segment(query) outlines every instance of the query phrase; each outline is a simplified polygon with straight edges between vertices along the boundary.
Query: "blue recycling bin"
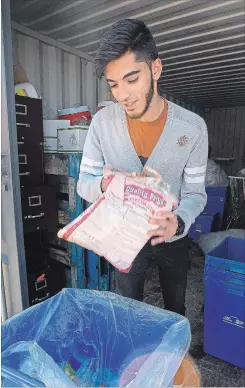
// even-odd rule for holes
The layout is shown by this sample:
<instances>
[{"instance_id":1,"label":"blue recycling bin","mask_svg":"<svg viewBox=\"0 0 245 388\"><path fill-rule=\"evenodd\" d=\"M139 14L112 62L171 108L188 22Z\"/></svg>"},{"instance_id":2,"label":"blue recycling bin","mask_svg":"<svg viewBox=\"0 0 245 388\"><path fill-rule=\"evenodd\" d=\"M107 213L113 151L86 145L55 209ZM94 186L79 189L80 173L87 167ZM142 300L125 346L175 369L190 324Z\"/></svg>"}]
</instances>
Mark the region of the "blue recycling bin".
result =
<instances>
[{"instance_id":1,"label":"blue recycling bin","mask_svg":"<svg viewBox=\"0 0 245 388\"><path fill-rule=\"evenodd\" d=\"M245 369L245 329L244 325L245 311L245 240L229 237L206 255L204 276L205 292L204 298L205 300L204 323L204 351L213 356L221 359L241 368Z\"/></svg>"},{"instance_id":2,"label":"blue recycling bin","mask_svg":"<svg viewBox=\"0 0 245 388\"><path fill-rule=\"evenodd\" d=\"M207 214L215 216L218 216L218 222L217 227L219 228L216 230L221 230L224 210L226 198L227 187L206 187L207 198L207 202L203 212L203 214Z\"/></svg>"},{"instance_id":3,"label":"blue recycling bin","mask_svg":"<svg viewBox=\"0 0 245 388\"><path fill-rule=\"evenodd\" d=\"M73 387L126 386L142 387L163 386L170 386L175 374L179 367L188 349L190 342L190 327L187 319L177 314L119 296L109 292L101 292L89 290L65 289L54 297L28 309L12 318L2 325L2 386L50 386L54 387L67 386Z\"/></svg>"},{"instance_id":4,"label":"blue recycling bin","mask_svg":"<svg viewBox=\"0 0 245 388\"><path fill-rule=\"evenodd\" d=\"M196 218L195 223L192 224L189 231L188 236L189 238L196 239L202 235L205 234L210 233L211 231L213 219L213 216L204 214L206 215L201 214Z\"/></svg>"}]
</instances>

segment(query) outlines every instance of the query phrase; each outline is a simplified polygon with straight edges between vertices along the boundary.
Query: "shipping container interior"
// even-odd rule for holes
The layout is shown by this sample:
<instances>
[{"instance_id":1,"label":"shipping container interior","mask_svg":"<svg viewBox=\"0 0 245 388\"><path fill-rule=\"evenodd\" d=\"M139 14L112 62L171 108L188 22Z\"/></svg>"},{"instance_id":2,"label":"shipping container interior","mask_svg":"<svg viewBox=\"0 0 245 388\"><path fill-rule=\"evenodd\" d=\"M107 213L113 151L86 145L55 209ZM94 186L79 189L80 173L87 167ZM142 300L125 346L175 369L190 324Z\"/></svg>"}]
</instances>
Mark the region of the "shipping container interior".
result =
<instances>
[{"instance_id":1,"label":"shipping container interior","mask_svg":"<svg viewBox=\"0 0 245 388\"><path fill-rule=\"evenodd\" d=\"M105 79L97 79L95 71L94 56L101 37L115 21L126 18L143 19L153 33L163 65L163 71L158 84L160 94L168 100L203 117L207 125L212 159L230 176L236 176L245 166L245 49L244 45L245 33L245 5L244 0L80 0L9 0L3 0L6 30L2 32L5 39L8 29L8 41L12 48L5 48L4 56L9 56L7 64L11 69L8 86L13 94L16 75L12 69L20 67L29 83L33 85L42 102L43 120L58 120L58 110L79 106L88 106L93 116L100 101L112 99L111 91ZM210 356L204 356L197 363L201 373L203 386L243 386L244 374L240 369ZM203 294L202 282L203 266L200 266L198 274L191 270L187 304L192 305L189 315L194 333L193 337L197 344L201 343L203 317L201 309ZM10 255L8 251L10 231L6 229L6 262L2 262L2 271L4 275L5 294L13 294L11 282L17 275L21 292L28 294L27 281L23 282L23 277L27 277L25 266L25 249L24 234L20 233L18 261L19 273L9 269ZM6 301L5 307L6 315L10 316L28 306L30 300L14 305L13 297ZM66 273L66 284L79 284L82 289L83 281L78 272L73 273L74 265ZM223 229L236 228L244 229L245 213L241 223L223 223ZM76 174L70 166L73 162L68 155L68 166L64 173L76 181ZM145 297L148 303L157 304L154 296L154 287L150 288L148 281L149 294ZM63 265L67 264L66 259L61 253L58 260L54 246L50 253ZM109 270L104 263L100 262L100 275L105 279ZM88 266L82 275L85 279L93 270L92 265ZM16 133L11 135L15 150L17 150ZM99 287L91 275L90 284L91 288ZM62 200L67 201L66 191L58 199L62 206ZM20 189L16 193L16 204L20 204ZM227 214L232 201L230 193L226 210ZM11 27L6 25L8 11L11 19ZM200 265L198 260L193 258L194 267ZM155 276L154 267L148 277ZM50 185L50 175L44 181ZM60 253L66 250L59 246ZM12 124L13 132L16 124ZM97 261L94 266L98 269Z\"/></svg>"},{"instance_id":2,"label":"shipping container interior","mask_svg":"<svg viewBox=\"0 0 245 388\"><path fill-rule=\"evenodd\" d=\"M163 62L163 72L159 84L160 92L174 102L201 115L205 120L208 127L210 144L212 148L212 157L229 158L233 175L245 164L244 105L245 101L244 88L245 84L244 71L244 0L220 1L203 0L189 1L185 0L177 1L103 1L38 1L32 2L11 0L12 23L13 57L14 64L20 63L25 71L29 80L43 99L46 117L52 119L57 117L57 110L79 104L88 105L94 114L98 102L106 96L109 90L105 80L97 80L93 60L100 38L110 25L122 18L136 18L144 20L151 30L156 41L160 57Z\"/></svg>"}]
</instances>

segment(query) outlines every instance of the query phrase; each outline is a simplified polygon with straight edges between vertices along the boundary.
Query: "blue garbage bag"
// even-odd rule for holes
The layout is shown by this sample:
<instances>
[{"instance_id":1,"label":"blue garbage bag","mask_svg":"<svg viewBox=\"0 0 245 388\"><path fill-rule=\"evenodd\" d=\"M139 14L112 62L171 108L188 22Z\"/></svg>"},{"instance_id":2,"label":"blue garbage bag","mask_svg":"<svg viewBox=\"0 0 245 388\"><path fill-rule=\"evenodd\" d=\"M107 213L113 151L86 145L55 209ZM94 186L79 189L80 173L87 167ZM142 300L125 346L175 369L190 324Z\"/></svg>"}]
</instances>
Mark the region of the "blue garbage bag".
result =
<instances>
[{"instance_id":1,"label":"blue garbage bag","mask_svg":"<svg viewBox=\"0 0 245 388\"><path fill-rule=\"evenodd\" d=\"M2 325L2 386L8 386L91 387L113 387L117 386L138 387L154 387L169 386L189 347L191 337L188 319L177 314L107 292L73 289L63 289L59 294L14 316Z\"/></svg>"}]
</instances>

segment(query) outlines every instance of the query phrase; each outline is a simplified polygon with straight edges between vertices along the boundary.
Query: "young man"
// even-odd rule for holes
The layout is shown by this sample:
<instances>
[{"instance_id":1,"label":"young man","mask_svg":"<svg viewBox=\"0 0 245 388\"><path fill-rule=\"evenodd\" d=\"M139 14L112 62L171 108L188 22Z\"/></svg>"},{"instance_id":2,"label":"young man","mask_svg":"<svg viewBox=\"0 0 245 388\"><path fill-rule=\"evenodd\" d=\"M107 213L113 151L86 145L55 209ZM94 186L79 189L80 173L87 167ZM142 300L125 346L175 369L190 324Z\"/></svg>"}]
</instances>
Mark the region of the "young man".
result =
<instances>
[{"instance_id":1,"label":"young man","mask_svg":"<svg viewBox=\"0 0 245 388\"><path fill-rule=\"evenodd\" d=\"M105 75L113 95L118 102L102 109L94 117L89 130L84 148L77 190L80 196L90 202L95 201L99 195L107 189L108 183L102 176L102 169L105 164L133 172L141 172L144 166L149 166L159 172L179 201L178 208L173 212L159 214L149 222L160 226L156 231L148 230L149 241L136 258L131 271L127 274L116 271L116 285L118 293L124 296L139 300L143 299L145 272L152 257L157 261L165 308L184 315L189 253L186 235L191 225L204 208L206 202L205 177L208 149L208 140L205 122L197 115L163 99L158 93L157 83L162 71L162 64L153 38L149 30L142 21L126 19L115 23L101 40L95 59L98 76Z\"/></svg>"}]
</instances>

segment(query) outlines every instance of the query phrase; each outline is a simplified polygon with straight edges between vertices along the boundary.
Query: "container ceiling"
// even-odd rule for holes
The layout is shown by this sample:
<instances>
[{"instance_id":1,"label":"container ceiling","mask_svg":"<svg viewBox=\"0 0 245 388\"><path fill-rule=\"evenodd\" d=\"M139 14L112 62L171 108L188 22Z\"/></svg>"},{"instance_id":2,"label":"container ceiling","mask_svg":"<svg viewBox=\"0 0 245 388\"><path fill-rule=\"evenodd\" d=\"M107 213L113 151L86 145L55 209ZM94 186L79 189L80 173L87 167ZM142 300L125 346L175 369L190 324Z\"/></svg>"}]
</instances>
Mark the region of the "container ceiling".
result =
<instances>
[{"instance_id":1,"label":"container ceiling","mask_svg":"<svg viewBox=\"0 0 245 388\"><path fill-rule=\"evenodd\" d=\"M158 47L159 55L163 62L164 69L159 84L165 91L182 100L209 107L222 106L245 106L245 0L239 0L127 0L123 1L109 0L11 0L12 20L16 22L93 56L96 51L100 38L115 21L125 18L136 18L144 20L152 32Z\"/></svg>"}]
</instances>

